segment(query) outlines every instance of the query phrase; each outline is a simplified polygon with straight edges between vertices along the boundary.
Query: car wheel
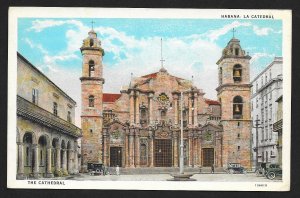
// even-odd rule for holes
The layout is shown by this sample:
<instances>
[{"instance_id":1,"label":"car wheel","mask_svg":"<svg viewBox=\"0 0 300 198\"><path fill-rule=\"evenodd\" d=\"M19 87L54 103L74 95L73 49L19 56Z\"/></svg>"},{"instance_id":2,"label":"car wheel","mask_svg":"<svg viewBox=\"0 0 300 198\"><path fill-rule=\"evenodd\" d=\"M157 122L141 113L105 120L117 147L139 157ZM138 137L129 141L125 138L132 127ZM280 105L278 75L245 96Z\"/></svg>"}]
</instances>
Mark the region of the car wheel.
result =
<instances>
[{"instance_id":1,"label":"car wheel","mask_svg":"<svg viewBox=\"0 0 300 198\"><path fill-rule=\"evenodd\" d=\"M268 175L268 179L274 180L273 179L275 178L276 174L273 172L269 172Z\"/></svg>"}]
</instances>

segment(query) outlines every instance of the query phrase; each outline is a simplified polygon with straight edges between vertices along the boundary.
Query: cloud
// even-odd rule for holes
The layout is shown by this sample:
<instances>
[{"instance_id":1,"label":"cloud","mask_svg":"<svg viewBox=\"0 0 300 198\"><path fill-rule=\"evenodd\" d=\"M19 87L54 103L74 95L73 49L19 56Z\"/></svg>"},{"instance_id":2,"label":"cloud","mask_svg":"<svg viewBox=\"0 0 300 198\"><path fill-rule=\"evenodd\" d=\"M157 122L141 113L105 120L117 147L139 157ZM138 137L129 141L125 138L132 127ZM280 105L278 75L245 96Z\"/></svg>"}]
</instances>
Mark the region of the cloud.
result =
<instances>
[{"instance_id":1,"label":"cloud","mask_svg":"<svg viewBox=\"0 0 300 198\"><path fill-rule=\"evenodd\" d=\"M281 33L281 31L275 31L274 29L267 27L259 28L258 26L254 25L253 27L253 31L256 35L261 36L265 36L269 35L270 32L277 33Z\"/></svg>"},{"instance_id":2,"label":"cloud","mask_svg":"<svg viewBox=\"0 0 300 198\"><path fill-rule=\"evenodd\" d=\"M64 25L65 24L69 24L77 26L81 26L83 24L79 21L75 20L36 20L32 22L32 26L28 29L27 30L27 31L31 31L40 32L47 28L58 26Z\"/></svg>"},{"instance_id":3,"label":"cloud","mask_svg":"<svg viewBox=\"0 0 300 198\"><path fill-rule=\"evenodd\" d=\"M261 28L255 25L253 27L253 31L256 35L261 36L267 36L271 33L280 34L283 32L280 30L277 31L272 28L268 27L263 27Z\"/></svg>"},{"instance_id":4,"label":"cloud","mask_svg":"<svg viewBox=\"0 0 300 198\"><path fill-rule=\"evenodd\" d=\"M35 43L28 38L26 38L24 39L25 43L26 43L31 47L29 48L36 49L34 48L39 49L39 51L43 54L48 54L48 51L41 46L43 45L37 44Z\"/></svg>"},{"instance_id":5,"label":"cloud","mask_svg":"<svg viewBox=\"0 0 300 198\"><path fill-rule=\"evenodd\" d=\"M243 26L247 27L252 25L250 24L252 23L247 22L243 22L235 21L230 24L228 24L226 25L221 28L215 30L211 30L206 33L206 34L204 35L208 37L210 41L214 41L218 39L221 36L226 34L234 28L240 27Z\"/></svg>"}]
</instances>

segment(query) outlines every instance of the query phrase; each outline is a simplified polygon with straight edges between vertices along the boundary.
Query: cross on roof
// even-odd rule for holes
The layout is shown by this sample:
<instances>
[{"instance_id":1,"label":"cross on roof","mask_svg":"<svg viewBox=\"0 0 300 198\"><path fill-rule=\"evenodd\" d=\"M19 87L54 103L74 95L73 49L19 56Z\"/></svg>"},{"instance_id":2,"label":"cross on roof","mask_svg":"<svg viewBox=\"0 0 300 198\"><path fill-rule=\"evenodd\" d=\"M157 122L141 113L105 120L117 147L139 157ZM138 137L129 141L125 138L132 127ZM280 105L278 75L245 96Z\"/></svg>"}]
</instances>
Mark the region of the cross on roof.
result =
<instances>
[{"instance_id":1,"label":"cross on roof","mask_svg":"<svg viewBox=\"0 0 300 198\"><path fill-rule=\"evenodd\" d=\"M166 60L163 59L162 52L162 37L161 40L161 61L160 59L161 63L161 67L163 68L163 62Z\"/></svg>"},{"instance_id":2,"label":"cross on roof","mask_svg":"<svg viewBox=\"0 0 300 198\"><path fill-rule=\"evenodd\" d=\"M234 33L236 32L235 28L232 29L233 37L234 39Z\"/></svg>"},{"instance_id":3,"label":"cross on roof","mask_svg":"<svg viewBox=\"0 0 300 198\"><path fill-rule=\"evenodd\" d=\"M92 19L91 23L92 25L92 30L93 28L93 24L95 23Z\"/></svg>"}]
</instances>

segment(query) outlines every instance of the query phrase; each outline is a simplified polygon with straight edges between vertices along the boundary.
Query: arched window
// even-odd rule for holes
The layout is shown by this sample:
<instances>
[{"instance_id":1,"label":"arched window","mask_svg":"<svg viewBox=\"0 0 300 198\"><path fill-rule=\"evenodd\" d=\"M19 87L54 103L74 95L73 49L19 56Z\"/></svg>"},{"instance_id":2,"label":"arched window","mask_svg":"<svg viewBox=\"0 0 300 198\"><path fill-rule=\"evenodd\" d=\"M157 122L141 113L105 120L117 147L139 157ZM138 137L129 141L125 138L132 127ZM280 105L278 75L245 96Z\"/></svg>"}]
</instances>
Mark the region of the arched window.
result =
<instances>
[{"instance_id":1,"label":"arched window","mask_svg":"<svg viewBox=\"0 0 300 198\"><path fill-rule=\"evenodd\" d=\"M238 82L239 82L243 79L241 78L242 76L242 66L238 64L239 65L234 65L233 70L233 79L235 83Z\"/></svg>"},{"instance_id":2,"label":"arched window","mask_svg":"<svg viewBox=\"0 0 300 198\"><path fill-rule=\"evenodd\" d=\"M233 119L242 119L243 109L243 101L242 97L238 96L235 96L233 100Z\"/></svg>"},{"instance_id":3,"label":"arched window","mask_svg":"<svg viewBox=\"0 0 300 198\"><path fill-rule=\"evenodd\" d=\"M237 55L238 57L239 53L239 48L235 48L235 55Z\"/></svg>"},{"instance_id":4,"label":"arched window","mask_svg":"<svg viewBox=\"0 0 300 198\"><path fill-rule=\"evenodd\" d=\"M95 96L91 95L89 97L89 107L94 107L94 97Z\"/></svg>"},{"instance_id":5,"label":"arched window","mask_svg":"<svg viewBox=\"0 0 300 198\"><path fill-rule=\"evenodd\" d=\"M144 108L142 108L140 112L141 112L140 116L141 114L140 120L140 124L143 126L147 125L147 110Z\"/></svg>"},{"instance_id":6,"label":"arched window","mask_svg":"<svg viewBox=\"0 0 300 198\"><path fill-rule=\"evenodd\" d=\"M57 110L58 106L56 102L53 102L53 113L56 117L58 114L58 108Z\"/></svg>"},{"instance_id":7,"label":"arched window","mask_svg":"<svg viewBox=\"0 0 300 198\"><path fill-rule=\"evenodd\" d=\"M183 127L186 127L188 122L187 110L183 110Z\"/></svg>"},{"instance_id":8,"label":"arched window","mask_svg":"<svg viewBox=\"0 0 300 198\"><path fill-rule=\"evenodd\" d=\"M94 61L92 60L90 60L89 63L89 77L94 77L95 65Z\"/></svg>"},{"instance_id":9,"label":"arched window","mask_svg":"<svg viewBox=\"0 0 300 198\"><path fill-rule=\"evenodd\" d=\"M94 44L94 40L92 39L90 39L90 46L91 48Z\"/></svg>"}]
</instances>

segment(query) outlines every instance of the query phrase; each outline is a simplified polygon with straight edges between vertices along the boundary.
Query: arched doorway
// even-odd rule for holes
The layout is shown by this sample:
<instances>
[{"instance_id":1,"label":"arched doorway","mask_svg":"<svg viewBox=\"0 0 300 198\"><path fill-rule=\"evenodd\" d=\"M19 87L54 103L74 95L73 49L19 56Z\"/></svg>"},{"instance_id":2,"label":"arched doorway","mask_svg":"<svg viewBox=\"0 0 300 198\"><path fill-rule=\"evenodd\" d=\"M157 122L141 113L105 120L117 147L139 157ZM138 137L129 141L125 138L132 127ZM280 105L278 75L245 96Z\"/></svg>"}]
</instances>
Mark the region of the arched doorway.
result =
<instances>
[{"instance_id":1,"label":"arched doorway","mask_svg":"<svg viewBox=\"0 0 300 198\"><path fill-rule=\"evenodd\" d=\"M53 173L56 169L57 167L58 169L57 164L57 157L58 153L57 152L57 148L59 148L59 140L56 138L55 137L52 141L51 160L52 158L51 163L51 169Z\"/></svg>"},{"instance_id":2,"label":"arched doorway","mask_svg":"<svg viewBox=\"0 0 300 198\"><path fill-rule=\"evenodd\" d=\"M47 169L47 162L51 156L47 156L47 140L45 136L44 135L39 138L38 142L39 154L38 152L39 170L40 174L44 177Z\"/></svg>"},{"instance_id":3,"label":"arched doorway","mask_svg":"<svg viewBox=\"0 0 300 198\"><path fill-rule=\"evenodd\" d=\"M147 165L147 155L148 157L147 152L147 147L145 143L142 143L140 146L140 165L143 166Z\"/></svg>"},{"instance_id":4,"label":"arched doorway","mask_svg":"<svg viewBox=\"0 0 300 198\"><path fill-rule=\"evenodd\" d=\"M23 151L24 161L24 173L26 176L30 176L33 172L34 162L35 161L34 156L32 142L33 144L33 138L32 133L26 132L23 138L24 147Z\"/></svg>"}]
</instances>

